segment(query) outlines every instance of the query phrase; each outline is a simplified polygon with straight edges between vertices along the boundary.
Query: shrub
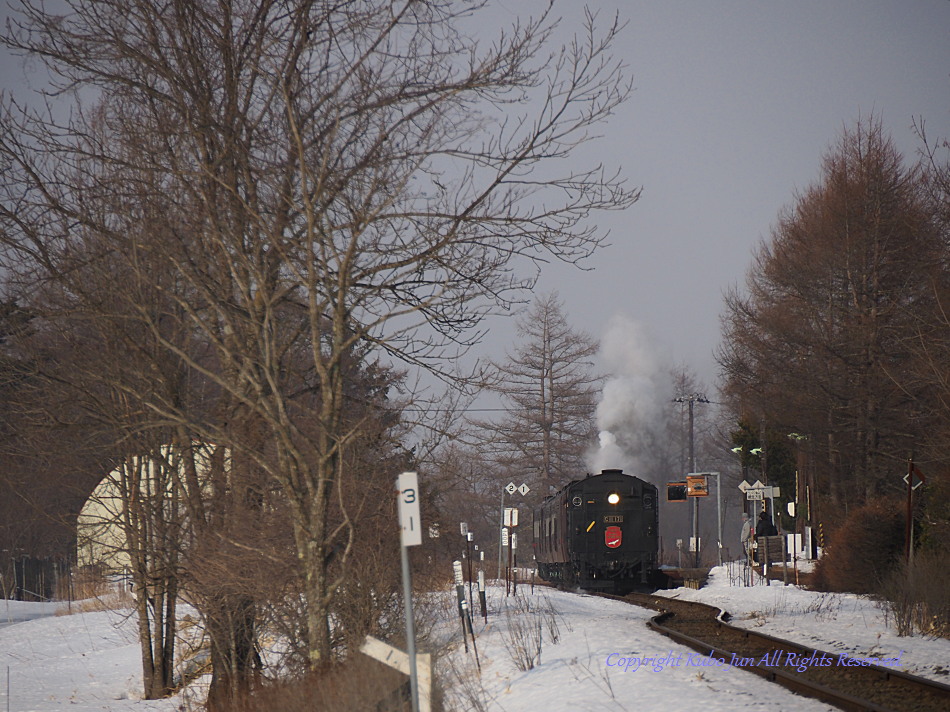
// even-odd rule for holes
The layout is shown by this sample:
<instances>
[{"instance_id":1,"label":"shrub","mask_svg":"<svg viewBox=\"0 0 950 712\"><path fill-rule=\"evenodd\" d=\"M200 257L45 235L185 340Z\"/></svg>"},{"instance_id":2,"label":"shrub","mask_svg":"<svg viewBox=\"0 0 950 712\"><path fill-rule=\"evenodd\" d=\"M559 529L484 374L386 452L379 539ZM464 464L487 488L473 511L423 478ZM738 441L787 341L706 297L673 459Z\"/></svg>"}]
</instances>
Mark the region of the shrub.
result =
<instances>
[{"instance_id":1,"label":"shrub","mask_svg":"<svg viewBox=\"0 0 950 712\"><path fill-rule=\"evenodd\" d=\"M505 611L506 625L503 631L503 642L512 660L520 671L527 671L532 669L540 662L542 646L542 623L541 616L537 609L532 613L530 600L522 594L518 594L505 600Z\"/></svg>"},{"instance_id":2,"label":"shrub","mask_svg":"<svg viewBox=\"0 0 950 712\"><path fill-rule=\"evenodd\" d=\"M816 564L813 586L819 590L864 593L877 592L896 566L900 563L904 548L905 515L899 502L879 498L852 511L837 530L833 532L824 555Z\"/></svg>"},{"instance_id":3,"label":"shrub","mask_svg":"<svg viewBox=\"0 0 950 712\"><path fill-rule=\"evenodd\" d=\"M252 694L250 699L243 701L241 712L271 712L276 709L285 712L310 712L314 710L333 710L337 712L406 712L410 709L407 677L365 656L357 654L340 663L334 664L295 680L268 683ZM442 709L438 697L433 702L433 709Z\"/></svg>"},{"instance_id":4,"label":"shrub","mask_svg":"<svg viewBox=\"0 0 950 712\"><path fill-rule=\"evenodd\" d=\"M909 636L917 633L930 636L950 638L950 583L950 550L917 552L911 563L903 562L894 569L880 591L885 598L884 609L893 621L897 634L901 636Z\"/></svg>"}]
</instances>

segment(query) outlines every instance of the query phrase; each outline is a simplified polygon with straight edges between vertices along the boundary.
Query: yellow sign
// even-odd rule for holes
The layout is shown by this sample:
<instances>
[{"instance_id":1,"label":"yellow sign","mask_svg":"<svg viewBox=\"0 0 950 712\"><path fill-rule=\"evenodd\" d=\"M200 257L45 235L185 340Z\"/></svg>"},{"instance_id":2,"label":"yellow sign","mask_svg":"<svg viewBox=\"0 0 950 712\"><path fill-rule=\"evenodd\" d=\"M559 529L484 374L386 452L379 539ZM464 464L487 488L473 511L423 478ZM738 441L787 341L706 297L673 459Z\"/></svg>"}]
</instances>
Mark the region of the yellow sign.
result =
<instances>
[{"instance_id":1,"label":"yellow sign","mask_svg":"<svg viewBox=\"0 0 950 712\"><path fill-rule=\"evenodd\" d=\"M709 495L706 475L697 475L693 476L687 476L687 495L693 497L703 497Z\"/></svg>"}]
</instances>

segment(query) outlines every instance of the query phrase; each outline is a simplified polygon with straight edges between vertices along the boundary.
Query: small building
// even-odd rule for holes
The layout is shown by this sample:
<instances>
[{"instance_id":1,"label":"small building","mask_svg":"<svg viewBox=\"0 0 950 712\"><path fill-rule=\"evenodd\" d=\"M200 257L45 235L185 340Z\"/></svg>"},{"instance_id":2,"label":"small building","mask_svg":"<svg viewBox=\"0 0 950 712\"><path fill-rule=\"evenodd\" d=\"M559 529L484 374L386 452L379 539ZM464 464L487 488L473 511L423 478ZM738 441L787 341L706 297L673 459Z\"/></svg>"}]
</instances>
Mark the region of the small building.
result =
<instances>
[{"instance_id":1,"label":"small building","mask_svg":"<svg viewBox=\"0 0 950 712\"><path fill-rule=\"evenodd\" d=\"M84 504L77 519L77 563L79 567L95 567L106 575L127 573L132 563L131 548L137 544L155 549L155 537L167 537L184 528L184 512L181 505L185 470L182 450L169 445L162 445L156 453L129 457L107 475L97 486ZM206 484L217 447L203 445L192 447L199 481ZM132 542L126 535L133 532Z\"/></svg>"}]
</instances>

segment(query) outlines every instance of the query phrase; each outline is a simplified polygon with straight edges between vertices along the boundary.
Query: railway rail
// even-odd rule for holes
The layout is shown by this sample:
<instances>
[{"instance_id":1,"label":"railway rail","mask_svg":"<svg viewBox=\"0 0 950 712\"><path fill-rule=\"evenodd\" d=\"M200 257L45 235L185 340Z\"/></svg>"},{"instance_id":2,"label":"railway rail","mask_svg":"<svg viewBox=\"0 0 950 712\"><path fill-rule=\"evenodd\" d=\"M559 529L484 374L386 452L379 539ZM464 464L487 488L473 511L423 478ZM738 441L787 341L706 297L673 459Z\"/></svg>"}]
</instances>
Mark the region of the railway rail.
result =
<instances>
[{"instance_id":1,"label":"railway rail","mask_svg":"<svg viewBox=\"0 0 950 712\"><path fill-rule=\"evenodd\" d=\"M799 694L820 699L844 710L875 712L922 712L950 709L950 686L893 669L874 665L861 665L846 657L842 664L841 656L727 624L728 614L705 604L645 594L633 594L623 597L606 594L594 594L657 610L659 614L650 621L649 627L701 653L710 665L732 665L762 676Z\"/></svg>"}]
</instances>

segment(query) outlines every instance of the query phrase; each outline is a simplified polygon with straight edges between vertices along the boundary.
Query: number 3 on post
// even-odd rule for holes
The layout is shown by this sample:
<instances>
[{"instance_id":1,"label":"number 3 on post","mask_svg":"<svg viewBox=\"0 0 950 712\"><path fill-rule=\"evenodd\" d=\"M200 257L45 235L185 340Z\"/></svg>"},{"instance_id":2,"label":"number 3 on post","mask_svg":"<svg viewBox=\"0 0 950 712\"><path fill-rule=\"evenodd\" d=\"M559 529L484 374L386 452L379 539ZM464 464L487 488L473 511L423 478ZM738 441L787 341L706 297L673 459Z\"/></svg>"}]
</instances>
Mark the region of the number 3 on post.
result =
<instances>
[{"instance_id":1,"label":"number 3 on post","mask_svg":"<svg viewBox=\"0 0 950 712\"><path fill-rule=\"evenodd\" d=\"M406 547L422 544L420 508L417 494L418 490L418 477L416 472L406 472L399 475L397 479L398 507L399 522L401 529L401 546Z\"/></svg>"}]
</instances>

